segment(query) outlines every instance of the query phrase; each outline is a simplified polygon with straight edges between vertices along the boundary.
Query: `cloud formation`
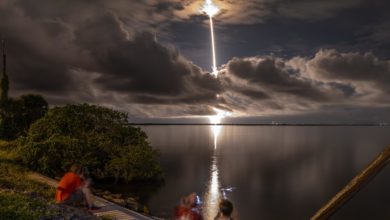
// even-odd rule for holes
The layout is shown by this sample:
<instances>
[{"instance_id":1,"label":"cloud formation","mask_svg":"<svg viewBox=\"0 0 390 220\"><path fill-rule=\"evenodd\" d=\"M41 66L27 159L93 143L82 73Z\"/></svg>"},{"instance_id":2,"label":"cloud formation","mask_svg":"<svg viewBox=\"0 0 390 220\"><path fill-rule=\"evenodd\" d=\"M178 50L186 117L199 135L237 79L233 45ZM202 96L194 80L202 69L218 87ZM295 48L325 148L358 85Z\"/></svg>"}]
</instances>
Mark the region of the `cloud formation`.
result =
<instances>
[{"instance_id":1,"label":"cloud formation","mask_svg":"<svg viewBox=\"0 0 390 220\"><path fill-rule=\"evenodd\" d=\"M9 70L11 82L11 92L15 95L27 92L34 92L42 94L54 105L67 103L84 102L106 105L129 113L135 117L180 117L212 115L214 107L234 112L237 115L301 114L325 111L335 108L340 110L345 106L362 109L374 106L389 108L390 60L377 57L374 53L340 52L334 49L321 49L311 57L298 56L287 58L274 55L266 55L251 57L233 58L221 67L220 77L216 79L186 58L173 45L157 43L154 35L155 29L162 29L173 22L182 22L197 18L201 1L190 0L184 1L175 0L119 1L98 0L92 5L86 0L73 1L57 0L55 4L50 0L25 1L19 0L5 0L0 2L0 33L8 40ZM357 0L350 0L337 4L333 1L301 1L285 4L278 0L226 1L215 0L223 10L217 18L224 24L257 23L272 15L280 15L300 19L313 19L315 10L324 9L315 19L326 18L345 8L361 3Z\"/></svg>"},{"instance_id":2,"label":"cloud formation","mask_svg":"<svg viewBox=\"0 0 390 220\"><path fill-rule=\"evenodd\" d=\"M152 105L150 104L173 106L178 104L187 105L200 105L190 110L182 111L182 107L175 112L206 114L210 114L212 109L209 105L218 101L217 95L222 89L218 81L182 56L178 52L174 47L162 45L156 42L153 35L148 32L135 30L131 35L129 29L124 27L119 13L112 12L109 7L105 8L99 7L94 11L87 7L85 1L79 1L70 7L69 12L76 8L84 12L79 15L74 13L77 18L64 13L60 14L60 4L52 7L39 9L35 6L23 1L9 1L4 3L0 9L0 16L4 22L0 23L0 31L8 38L9 52L9 71L15 95L26 91L42 93L47 97L52 104L60 104L72 102L91 102L115 106L125 102L140 105ZM174 111L172 107L167 109L166 116ZM99 4L108 3L102 0ZM53 18L56 14L62 17ZM35 10L43 12L38 14Z\"/></svg>"},{"instance_id":3,"label":"cloud formation","mask_svg":"<svg viewBox=\"0 0 390 220\"><path fill-rule=\"evenodd\" d=\"M274 56L269 56L245 58L234 58L223 67L221 79L227 93L223 95L229 106L234 109L239 109L244 112L249 112L253 115L267 113L281 113L288 114L309 111L321 111L330 106L338 106L339 109L341 105L360 107L376 105L389 107L390 103L389 90L390 60L382 60L370 53L363 54L357 53L341 53L333 49L319 50L313 58L301 57L295 57L288 59L279 58Z\"/></svg>"},{"instance_id":4,"label":"cloud formation","mask_svg":"<svg viewBox=\"0 0 390 220\"><path fill-rule=\"evenodd\" d=\"M332 0L325 1L319 0L304 0L292 1L270 0L214 0L214 3L222 10L216 17L216 18L220 24L236 25L239 24L251 24L262 23L267 19L276 17L285 18L291 18L310 22L324 19L332 17L344 9L347 9L362 4L363 0L346 0L342 1ZM176 5L174 12L175 17L182 20L187 20L203 13L199 10L204 2L203 0L195 0L177 1L173 0L171 1L165 1Z\"/></svg>"}]
</instances>

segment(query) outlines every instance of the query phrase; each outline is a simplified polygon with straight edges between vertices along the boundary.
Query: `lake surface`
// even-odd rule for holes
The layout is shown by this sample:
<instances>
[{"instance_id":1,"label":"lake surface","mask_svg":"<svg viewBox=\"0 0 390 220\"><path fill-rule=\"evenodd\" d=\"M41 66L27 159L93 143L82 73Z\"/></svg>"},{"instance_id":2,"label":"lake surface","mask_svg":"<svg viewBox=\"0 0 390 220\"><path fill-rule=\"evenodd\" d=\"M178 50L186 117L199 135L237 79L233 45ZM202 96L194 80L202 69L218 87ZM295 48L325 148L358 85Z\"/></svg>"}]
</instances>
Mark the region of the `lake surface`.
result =
<instances>
[{"instance_id":1,"label":"lake surface","mask_svg":"<svg viewBox=\"0 0 390 220\"><path fill-rule=\"evenodd\" d=\"M206 219L213 219L217 210L217 201L222 197L220 188L231 186L236 188L226 196L233 202L235 209L235 219L255 220L270 219L308 219L352 178L381 152L390 142L390 127L312 126L177 126L140 126L148 134L150 143L162 153L161 161L165 174L165 185L151 195L147 202L153 215L170 219L174 208L182 196L192 192L197 192L203 200L203 214ZM390 219L390 166L385 168L382 172L331 219Z\"/></svg>"}]
</instances>

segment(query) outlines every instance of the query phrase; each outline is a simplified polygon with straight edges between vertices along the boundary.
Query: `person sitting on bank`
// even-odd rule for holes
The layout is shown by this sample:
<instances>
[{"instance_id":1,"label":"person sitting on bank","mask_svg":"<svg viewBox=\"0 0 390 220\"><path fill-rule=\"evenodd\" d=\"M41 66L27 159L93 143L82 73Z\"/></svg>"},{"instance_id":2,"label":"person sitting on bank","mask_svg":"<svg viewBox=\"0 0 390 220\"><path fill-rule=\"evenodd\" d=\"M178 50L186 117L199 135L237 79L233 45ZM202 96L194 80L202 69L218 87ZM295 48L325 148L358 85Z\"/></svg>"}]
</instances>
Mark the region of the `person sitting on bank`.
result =
<instances>
[{"instance_id":1,"label":"person sitting on bank","mask_svg":"<svg viewBox=\"0 0 390 220\"><path fill-rule=\"evenodd\" d=\"M72 205L74 206L87 204L88 209L94 209L98 208L93 205L93 196L89 188L90 184L90 179L86 178L88 174L84 167L84 173L82 167L78 165L72 165L69 172L64 175L61 179L57 187L57 190L55 196L55 200L60 203L67 205Z\"/></svg>"},{"instance_id":2,"label":"person sitting on bank","mask_svg":"<svg viewBox=\"0 0 390 220\"><path fill-rule=\"evenodd\" d=\"M177 220L203 220L203 218L197 208L197 204L196 193L192 193L187 196L183 197L180 201L180 205L175 208L174 219Z\"/></svg>"},{"instance_id":3,"label":"person sitting on bank","mask_svg":"<svg viewBox=\"0 0 390 220\"><path fill-rule=\"evenodd\" d=\"M213 219L216 220L233 220L233 218L231 217L233 210L233 205L229 200L225 199L223 199L219 204L219 210L218 215Z\"/></svg>"}]
</instances>

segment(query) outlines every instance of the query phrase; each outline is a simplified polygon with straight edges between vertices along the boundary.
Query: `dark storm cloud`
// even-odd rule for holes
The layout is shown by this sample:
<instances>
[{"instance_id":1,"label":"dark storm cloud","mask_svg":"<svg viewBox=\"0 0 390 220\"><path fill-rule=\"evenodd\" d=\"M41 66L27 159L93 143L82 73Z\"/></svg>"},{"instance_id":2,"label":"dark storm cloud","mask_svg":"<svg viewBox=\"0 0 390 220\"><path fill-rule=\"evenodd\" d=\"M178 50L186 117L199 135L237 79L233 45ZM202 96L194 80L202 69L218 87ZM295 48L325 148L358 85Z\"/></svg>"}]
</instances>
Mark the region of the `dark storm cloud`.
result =
<instances>
[{"instance_id":1,"label":"dark storm cloud","mask_svg":"<svg viewBox=\"0 0 390 220\"><path fill-rule=\"evenodd\" d=\"M141 104L173 105L178 104L198 104L200 109L191 112L210 112L208 104L220 102L216 96L222 89L218 81L179 54L173 47L161 45L156 42L152 34L135 29L145 24L140 24L130 27L126 25L135 22L126 20L125 11L118 6L130 6L129 3L117 4L106 1L99 1L94 5L88 8L87 1L76 1L66 4L62 0L55 3L41 0L39 4L31 4L26 1L7 1L0 4L0 16L4 22L0 23L0 31L8 38L10 64L9 69L15 95L23 91L33 91L42 93L47 95L51 103L60 104L70 102L84 101L115 106L124 101ZM133 5L138 11L133 19L141 19L149 9L147 5L138 2ZM156 21L160 19L157 15Z\"/></svg>"},{"instance_id":2,"label":"dark storm cloud","mask_svg":"<svg viewBox=\"0 0 390 220\"><path fill-rule=\"evenodd\" d=\"M250 112L254 115L259 112L271 114L307 114L314 111L322 112L331 106L335 106L341 110L343 105L349 106L349 110L354 105L357 109L372 106L389 106L390 100L388 94L389 61L380 59L373 54L349 53L340 53L335 50L319 50L313 58L295 57L288 59L272 56L262 56L243 58L234 58L226 64L221 72L221 79L226 91L222 96L227 104L238 111Z\"/></svg>"},{"instance_id":3,"label":"dark storm cloud","mask_svg":"<svg viewBox=\"0 0 390 220\"><path fill-rule=\"evenodd\" d=\"M337 0L329 0L325 1L321 0L298 0L294 1L272 0L238 0L232 1L214 0L214 3L222 10L216 17L219 23L231 25L244 24L253 24L266 22L270 18L276 18L274 17L302 20L310 22L326 19L334 16L346 9L361 6L359 7L364 7L364 0L345 0L341 1ZM182 20L187 20L195 17L201 13L199 9L204 2L203 0L191 0L178 2L174 0L164 2L170 2L177 7L174 11L175 16Z\"/></svg>"},{"instance_id":4,"label":"dark storm cloud","mask_svg":"<svg viewBox=\"0 0 390 220\"><path fill-rule=\"evenodd\" d=\"M253 89L241 88L236 88L236 92L240 93L245 96L250 97L255 100L261 100L271 98L266 93L258 90Z\"/></svg>"},{"instance_id":5,"label":"dark storm cloud","mask_svg":"<svg viewBox=\"0 0 390 220\"><path fill-rule=\"evenodd\" d=\"M205 105L188 105L184 104L179 106L177 105L164 104L158 105L133 104L125 106L121 106L120 110L129 112L131 117L132 116L135 118L167 118L186 117L190 118L196 116L200 116L213 115L216 113L211 106ZM114 108L118 109L118 105L115 105Z\"/></svg>"},{"instance_id":6,"label":"dark storm cloud","mask_svg":"<svg viewBox=\"0 0 390 220\"><path fill-rule=\"evenodd\" d=\"M328 86L333 88L338 91L342 92L346 98L354 96L356 93L356 88L350 84L346 83L332 82L330 82L326 84L328 85Z\"/></svg>"},{"instance_id":7,"label":"dark storm cloud","mask_svg":"<svg viewBox=\"0 0 390 220\"><path fill-rule=\"evenodd\" d=\"M47 23L33 22L20 11L14 8L0 7L0 27L1 35L8 39L9 69L11 80L16 82L14 86L20 89L28 89L33 88L48 92L65 92L69 89L69 85L72 81L71 77L67 74L68 62L78 62L72 56L75 51L73 46L67 45L68 44L60 39L68 34L68 30L60 24L52 23L47 27ZM51 44L56 40L56 44Z\"/></svg>"},{"instance_id":8,"label":"dark storm cloud","mask_svg":"<svg viewBox=\"0 0 390 220\"><path fill-rule=\"evenodd\" d=\"M329 18L334 16L338 13L344 9L348 9L360 5L365 1L363 0L345 0L341 1L337 0L329 0L325 1L319 0L300 0L298 1L286 1L288 2L280 1L277 4L277 10L280 15L287 17L304 20L310 21L314 21Z\"/></svg>"},{"instance_id":9,"label":"dark storm cloud","mask_svg":"<svg viewBox=\"0 0 390 220\"><path fill-rule=\"evenodd\" d=\"M237 77L245 80L250 84L258 87L259 88L265 88L270 91L294 95L313 100L322 101L326 99L326 96L319 90L308 80L301 78L287 68L284 60L270 56L262 57L242 59L236 58L232 59L227 65L227 73L233 74Z\"/></svg>"},{"instance_id":10,"label":"dark storm cloud","mask_svg":"<svg viewBox=\"0 0 390 220\"><path fill-rule=\"evenodd\" d=\"M365 37L365 39L370 40L381 45L389 45L390 43L390 23L389 18L385 19L384 20L384 21L378 24L376 24L372 26L367 27L367 29L370 29L366 32L370 33Z\"/></svg>"},{"instance_id":11,"label":"dark storm cloud","mask_svg":"<svg viewBox=\"0 0 390 220\"><path fill-rule=\"evenodd\" d=\"M311 74L316 78L322 79L324 80L354 82L373 83L381 87L385 90L389 91L390 81L390 62L387 60L381 60L372 53L367 53L363 54L359 53L341 53L334 50L322 50L317 53L315 57L311 60L307 64Z\"/></svg>"},{"instance_id":12,"label":"dark storm cloud","mask_svg":"<svg viewBox=\"0 0 390 220\"><path fill-rule=\"evenodd\" d=\"M213 108L231 111L238 115L291 114L306 114L314 112L326 112L331 106L344 112L354 108L363 109L367 106L386 108L389 104L389 60L377 56L373 53L344 52L328 49L316 51L320 46L312 44L299 34L311 24L310 32L325 28L319 35L308 35L321 38L322 33L334 32L341 35L338 18L325 27L320 23L352 8L361 8L365 3L359 0L333 1L309 0L288 1L270 0L214 1L222 7L222 12L216 18L216 24L230 32L232 27L238 28L236 38L244 42L248 36L242 33L245 26L228 26L234 24L246 24L255 29L265 22L278 18L278 22L263 26L274 40L279 35L287 36L279 41L266 41L265 33L258 30L250 34L254 40L242 58L233 58L221 67L220 76L216 79L186 58L175 48L168 43L166 39L177 39L180 34L169 29L172 24L181 24L188 29L183 36L192 35L201 42L202 47L208 47L208 38L203 38L191 31L198 25L198 30L203 32L201 24L207 18L199 14L199 7L205 1L197 0L150 0L146 1L110 0L84 0L38 0L34 1L16 0L2 0L0 4L0 35L7 39L12 93L35 92L41 93L53 104L84 102L104 105L127 112L133 117L170 117L215 114ZM384 20L368 27L358 36L363 40L386 45L388 22ZM301 57L292 52L289 56L267 55L259 42L260 37L264 44L283 49L284 44L301 49L311 46L310 56L316 52L315 57ZM180 52L191 47L196 51L208 51L189 41L183 49L179 44ZM156 33L163 39L160 44L155 38ZM332 36L331 45L340 38ZM221 36L217 39L228 38L233 35ZM290 25L301 24L298 29ZM203 53L195 53L199 57L204 57ZM249 58L247 54L255 55ZM341 108L348 105L348 109ZM232 52L237 53L237 48Z\"/></svg>"},{"instance_id":13,"label":"dark storm cloud","mask_svg":"<svg viewBox=\"0 0 390 220\"><path fill-rule=\"evenodd\" d=\"M139 95L133 100L138 102L153 103L157 104L163 102L174 104L175 103L195 103L198 101L201 103L215 101L215 95L222 90L217 80L184 58L173 48L167 47L157 43L152 34L146 32L136 35L132 40L127 40L117 20L112 15L108 14L98 20L94 20L79 29L76 33L78 44L82 47L89 50L97 65L103 74L94 81L104 90L132 93ZM103 35L100 33L110 33ZM143 96L145 99L138 98ZM105 42L111 42L106 45Z\"/></svg>"},{"instance_id":14,"label":"dark storm cloud","mask_svg":"<svg viewBox=\"0 0 390 220\"><path fill-rule=\"evenodd\" d=\"M319 77L322 77L328 79L335 79L361 81L365 81L367 80L372 81L385 82L389 82L390 78L390 63L379 59L371 53L359 54L361 53L341 53L334 50L320 50L316 55L308 64L309 68L313 68L313 72Z\"/></svg>"}]
</instances>

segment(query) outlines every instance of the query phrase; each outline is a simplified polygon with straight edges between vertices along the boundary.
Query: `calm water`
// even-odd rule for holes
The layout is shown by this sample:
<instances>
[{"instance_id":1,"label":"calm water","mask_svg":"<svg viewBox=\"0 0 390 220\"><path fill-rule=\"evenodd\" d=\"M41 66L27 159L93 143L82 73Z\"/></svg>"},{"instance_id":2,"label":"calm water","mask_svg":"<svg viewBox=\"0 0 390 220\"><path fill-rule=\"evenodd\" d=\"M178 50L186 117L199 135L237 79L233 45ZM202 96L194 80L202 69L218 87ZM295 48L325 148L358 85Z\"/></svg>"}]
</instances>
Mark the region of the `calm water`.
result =
<instances>
[{"instance_id":1,"label":"calm water","mask_svg":"<svg viewBox=\"0 0 390 220\"><path fill-rule=\"evenodd\" d=\"M212 219L216 211L216 204L221 195L219 188L230 186L237 188L227 196L234 204L236 211L234 216L238 219L253 220L268 219L307 219L364 167L386 146L390 144L390 127L304 127L232 126L216 127L208 126L142 126L148 135L150 143L162 151L162 164L166 174L166 184L150 197L148 204L153 214L169 219L181 196L196 191L204 202L203 213L206 219ZM390 219L390 165L331 219Z\"/></svg>"}]
</instances>

